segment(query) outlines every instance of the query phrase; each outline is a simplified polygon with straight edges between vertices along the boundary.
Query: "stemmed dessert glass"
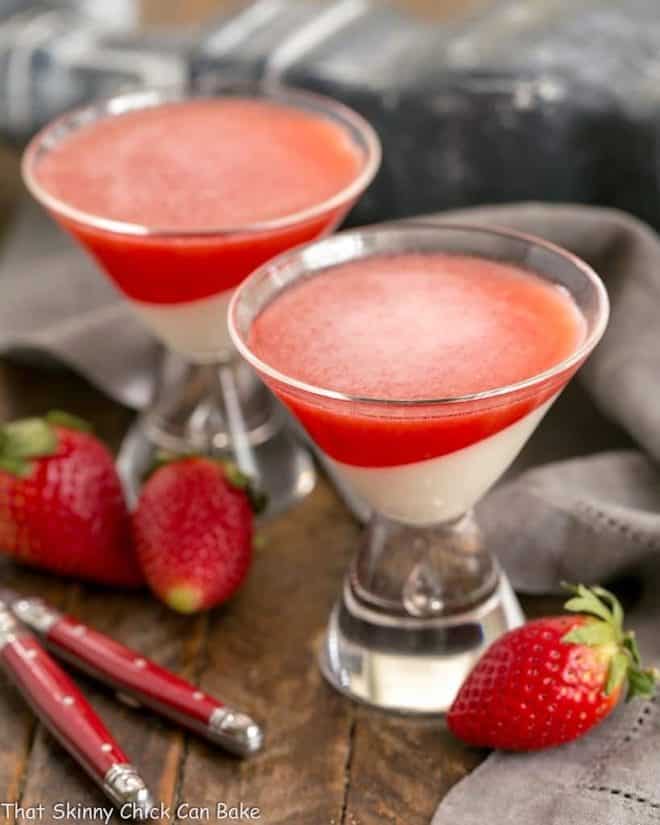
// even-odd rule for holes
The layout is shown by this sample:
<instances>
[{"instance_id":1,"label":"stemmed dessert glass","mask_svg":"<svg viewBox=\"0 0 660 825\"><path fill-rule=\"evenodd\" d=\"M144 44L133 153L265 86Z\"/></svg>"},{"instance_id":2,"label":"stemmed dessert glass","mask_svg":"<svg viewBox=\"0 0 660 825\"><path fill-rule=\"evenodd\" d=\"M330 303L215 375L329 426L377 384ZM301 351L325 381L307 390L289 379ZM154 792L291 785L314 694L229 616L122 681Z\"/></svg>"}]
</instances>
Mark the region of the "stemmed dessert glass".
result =
<instances>
[{"instance_id":1,"label":"stemmed dessert glass","mask_svg":"<svg viewBox=\"0 0 660 825\"><path fill-rule=\"evenodd\" d=\"M344 580L343 591L331 615L321 656L322 672L336 688L354 698L384 708L411 713L436 713L446 711L468 670L496 636L523 621L521 610L496 560L483 544L472 507L508 468L559 393L594 348L606 328L609 301L601 281L589 266L568 252L549 243L510 231L463 225L407 223L398 227L346 232L286 253L256 270L238 289L229 308L229 328L237 349L299 420L348 486L370 505L373 515L362 544ZM324 386L313 386L275 369L264 356L258 357L251 344L251 327L261 312L302 279L312 279L337 264L405 253L459 255L513 263L568 291L584 318L587 332L583 342L561 363L517 383L459 397L404 401L386 397L354 397ZM433 433L434 442L460 433L464 445L438 458L388 466L390 443ZM370 452L382 455L382 466L365 467L352 464L345 444L371 438Z\"/></svg>"},{"instance_id":2,"label":"stemmed dessert glass","mask_svg":"<svg viewBox=\"0 0 660 825\"><path fill-rule=\"evenodd\" d=\"M86 106L57 119L38 134L29 145L23 159L23 175L29 189L48 211L96 260L122 290L135 313L174 356L167 359L153 403L142 417L141 428L152 448L180 453L203 452L230 456L266 492L270 514L281 511L310 491L315 481L315 468L305 448L293 437L280 406L244 362L237 358L226 328L226 310L235 286L260 264L288 248L332 232L371 181L380 164L380 143L365 119L333 99L272 84L218 81L201 92L138 91ZM40 164L46 156L78 130L112 120L128 112L196 99L228 96L262 100L291 107L333 122L348 138L361 158L353 181L329 198L298 212L238 226L205 227L188 231L115 220L101 214L88 214L55 196L40 179ZM130 281L157 271L166 266L168 278L182 283L197 278L211 280L221 271L230 282L208 300L171 305L162 303L156 310L130 297ZM177 135L166 136L176 146ZM112 158L99 158L99 162L112 163Z\"/></svg>"}]
</instances>

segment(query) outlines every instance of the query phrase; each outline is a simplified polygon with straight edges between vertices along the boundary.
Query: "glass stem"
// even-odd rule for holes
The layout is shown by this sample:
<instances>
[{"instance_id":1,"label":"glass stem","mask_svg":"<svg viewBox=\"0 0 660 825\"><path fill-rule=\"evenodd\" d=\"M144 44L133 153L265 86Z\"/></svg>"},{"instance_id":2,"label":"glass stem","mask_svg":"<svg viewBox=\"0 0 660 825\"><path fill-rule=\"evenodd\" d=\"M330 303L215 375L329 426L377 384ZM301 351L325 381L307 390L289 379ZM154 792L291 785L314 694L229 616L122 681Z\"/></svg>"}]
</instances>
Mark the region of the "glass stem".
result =
<instances>
[{"instance_id":1,"label":"glass stem","mask_svg":"<svg viewBox=\"0 0 660 825\"><path fill-rule=\"evenodd\" d=\"M257 463L249 436L248 429L241 404L235 373L231 362L219 364L217 371L217 376L220 394L220 400L224 409L226 426L232 446L234 460L239 469L259 485L261 481Z\"/></svg>"},{"instance_id":2,"label":"glass stem","mask_svg":"<svg viewBox=\"0 0 660 825\"><path fill-rule=\"evenodd\" d=\"M253 476L255 461L251 458L252 448L268 441L282 426L282 416L272 397L244 361L228 353L226 358L207 364L188 363L176 355L168 354L161 374L160 385L153 405L145 414L147 431L152 441L163 449L176 453L193 451L226 456L234 459L244 472Z\"/></svg>"},{"instance_id":3,"label":"glass stem","mask_svg":"<svg viewBox=\"0 0 660 825\"><path fill-rule=\"evenodd\" d=\"M377 515L372 518L363 545L350 574L350 584L356 598L368 607L421 619L457 614L483 601L494 591L498 581L497 564L483 546L480 532L471 511L457 519L437 525L421 527L402 524Z\"/></svg>"}]
</instances>

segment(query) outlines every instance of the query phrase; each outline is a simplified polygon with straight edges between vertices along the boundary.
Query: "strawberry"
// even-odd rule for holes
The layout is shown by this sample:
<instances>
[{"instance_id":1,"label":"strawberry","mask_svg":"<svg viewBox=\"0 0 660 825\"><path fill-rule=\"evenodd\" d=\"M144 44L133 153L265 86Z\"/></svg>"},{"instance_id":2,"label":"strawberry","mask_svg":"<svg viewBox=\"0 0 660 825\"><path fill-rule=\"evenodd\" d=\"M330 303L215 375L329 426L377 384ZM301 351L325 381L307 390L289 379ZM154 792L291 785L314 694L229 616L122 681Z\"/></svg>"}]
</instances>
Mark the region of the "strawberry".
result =
<instances>
[{"instance_id":1,"label":"strawberry","mask_svg":"<svg viewBox=\"0 0 660 825\"><path fill-rule=\"evenodd\" d=\"M570 589L574 594L564 607L573 614L535 620L502 636L485 653L465 680L447 716L448 727L458 738L471 745L518 751L534 750L559 745L575 739L603 720L615 708L627 680L627 699L635 696L650 697L655 691L656 671L642 669L633 632L623 630L623 611L616 597L602 588L596 587L590 589L581 585Z\"/></svg>"},{"instance_id":2,"label":"strawberry","mask_svg":"<svg viewBox=\"0 0 660 825\"><path fill-rule=\"evenodd\" d=\"M64 413L52 413L44 418L30 418L0 426L0 549L20 562L64 575L113 585L138 586L144 581L133 551L130 520L112 457L104 445L89 432L86 423Z\"/></svg>"},{"instance_id":3,"label":"strawberry","mask_svg":"<svg viewBox=\"0 0 660 825\"><path fill-rule=\"evenodd\" d=\"M191 613L212 607L230 598L244 581L252 560L253 517L247 480L231 466L209 458L187 457L167 462L155 470L144 485L133 518L133 526L138 556L148 583L156 595L172 608L180 613Z\"/></svg>"}]
</instances>

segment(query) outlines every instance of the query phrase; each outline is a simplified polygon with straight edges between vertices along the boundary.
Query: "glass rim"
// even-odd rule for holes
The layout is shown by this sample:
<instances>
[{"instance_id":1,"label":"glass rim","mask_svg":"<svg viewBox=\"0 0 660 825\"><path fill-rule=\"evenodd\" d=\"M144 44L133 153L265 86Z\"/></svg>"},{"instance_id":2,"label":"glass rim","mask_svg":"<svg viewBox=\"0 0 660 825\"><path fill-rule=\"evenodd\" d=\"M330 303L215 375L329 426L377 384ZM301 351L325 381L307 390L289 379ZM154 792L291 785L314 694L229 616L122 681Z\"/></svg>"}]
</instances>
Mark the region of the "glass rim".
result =
<instances>
[{"instance_id":1,"label":"glass rim","mask_svg":"<svg viewBox=\"0 0 660 825\"><path fill-rule=\"evenodd\" d=\"M445 406L495 399L534 387L560 375L586 358L602 337L608 323L610 303L605 286L593 268L579 257L558 245L533 235L495 224L483 225L472 223L421 220L411 219L392 226L377 226L341 232L328 238L306 244L284 252L259 267L238 286L228 307L228 325L231 339L241 355L253 368L279 384L306 394L330 400L375 406L396 407L411 407ZM597 317L593 327L579 347L570 355L548 369L522 380L486 390L451 397L402 399L355 395L317 386L284 374L257 357L244 340L236 325L236 317L243 293L254 279L301 256L310 247L331 244L342 238L387 233L403 233L414 230L451 230L493 235L519 241L540 248L561 257L583 273L594 290L597 298Z\"/></svg>"},{"instance_id":2,"label":"glass rim","mask_svg":"<svg viewBox=\"0 0 660 825\"><path fill-rule=\"evenodd\" d=\"M143 89L100 99L62 114L48 123L29 142L23 154L21 165L22 177L30 193L46 208L79 224L115 234L145 237L195 238L261 234L303 224L346 204L360 195L372 181L380 166L382 155L381 142L376 132L366 119L349 107L328 96L277 83L229 80L217 86L218 94L203 90ZM302 110L314 110L332 116L345 131L350 133L353 143L357 134L364 143L365 158L360 170L349 184L320 203L278 217L237 226L204 227L199 229L177 229L147 225L114 219L84 211L53 195L39 182L36 167L40 151L50 151L44 144L57 129L69 126L76 130L106 117L113 117L127 112L191 100L213 100L231 93L288 104Z\"/></svg>"}]
</instances>

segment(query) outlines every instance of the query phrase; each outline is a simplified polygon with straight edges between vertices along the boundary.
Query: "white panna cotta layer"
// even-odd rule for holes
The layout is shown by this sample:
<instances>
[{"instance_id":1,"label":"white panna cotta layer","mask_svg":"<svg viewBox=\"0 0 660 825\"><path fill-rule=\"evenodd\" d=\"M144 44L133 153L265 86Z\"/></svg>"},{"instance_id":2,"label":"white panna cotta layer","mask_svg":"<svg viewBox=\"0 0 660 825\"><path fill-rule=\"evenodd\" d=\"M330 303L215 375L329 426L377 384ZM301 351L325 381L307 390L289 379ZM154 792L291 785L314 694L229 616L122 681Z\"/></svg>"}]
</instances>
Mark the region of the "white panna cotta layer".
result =
<instances>
[{"instance_id":1,"label":"white panna cotta layer","mask_svg":"<svg viewBox=\"0 0 660 825\"><path fill-rule=\"evenodd\" d=\"M227 326L227 311L234 290L230 289L210 297L188 302L169 304L155 304L129 300L130 306L143 322L167 347L195 362L201 363L217 361L219 353L233 349Z\"/></svg>"},{"instance_id":2,"label":"white panna cotta layer","mask_svg":"<svg viewBox=\"0 0 660 825\"><path fill-rule=\"evenodd\" d=\"M361 467L331 460L337 472L353 490L357 493L377 512L391 519L415 526L426 526L457 518L469 510L502 475L518 454L556 398L554 397L508 427L470 446L436 458L390 467Z\"/></svg>"}]
</instances>

